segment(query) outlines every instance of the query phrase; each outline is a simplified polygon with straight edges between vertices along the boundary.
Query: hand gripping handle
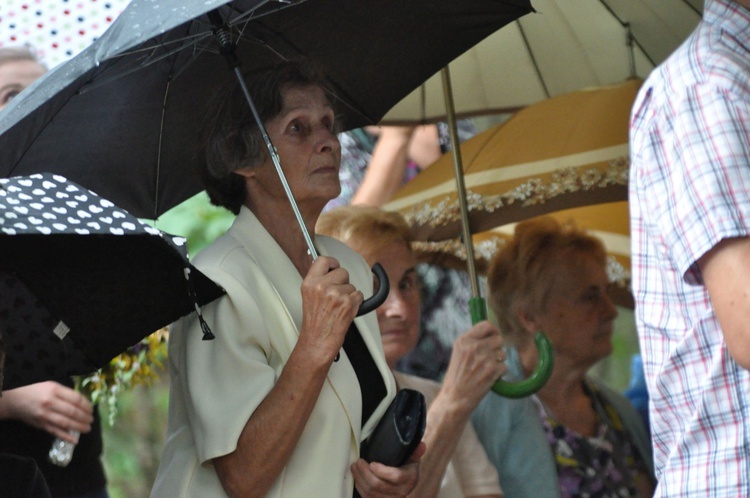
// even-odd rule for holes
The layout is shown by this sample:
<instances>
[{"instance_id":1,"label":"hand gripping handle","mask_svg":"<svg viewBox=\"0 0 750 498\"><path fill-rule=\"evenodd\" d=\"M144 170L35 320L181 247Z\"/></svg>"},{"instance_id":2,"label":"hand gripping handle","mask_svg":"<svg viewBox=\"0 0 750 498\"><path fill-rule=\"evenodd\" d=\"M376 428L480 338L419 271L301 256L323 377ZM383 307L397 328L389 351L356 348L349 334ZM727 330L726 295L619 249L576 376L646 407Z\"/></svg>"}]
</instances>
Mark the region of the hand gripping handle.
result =
<instances>
[{"instance_id":1,"label":"hand gripping handle","mask_svg":"<svg viewBox=\"0 0 750 498\"><path fill-rule=\"evenodd\" d=\"M492 388L493 392L501 396L514 399L521 398L532 395L544 386L552 373L553 363L553 354L551 344L546 336L541 332L537 332L534 338L538 353L539 360L536 369L527 379L517 382L508 382L500 379L495 382Z\"/></svg>"},{"instance_id":2,"label":"hand gripping handle","mask_svg":"<svg viewBox=\"0 0 750 498\"><path fill-rule=\"evenodd\" d=\"M553 353L551 344L546 336L541 332L536 332L534 340L537 348L539 361L535 370L527 379L517 382L510 382L499 379L493 384L492 391L501 396L514 399L526 397L533 394L543 387L551 375L554 361ZM486 319L486 306L483 298L472 298L470 301L470 310L473 324Z\"/></svg>"}]
</instances>

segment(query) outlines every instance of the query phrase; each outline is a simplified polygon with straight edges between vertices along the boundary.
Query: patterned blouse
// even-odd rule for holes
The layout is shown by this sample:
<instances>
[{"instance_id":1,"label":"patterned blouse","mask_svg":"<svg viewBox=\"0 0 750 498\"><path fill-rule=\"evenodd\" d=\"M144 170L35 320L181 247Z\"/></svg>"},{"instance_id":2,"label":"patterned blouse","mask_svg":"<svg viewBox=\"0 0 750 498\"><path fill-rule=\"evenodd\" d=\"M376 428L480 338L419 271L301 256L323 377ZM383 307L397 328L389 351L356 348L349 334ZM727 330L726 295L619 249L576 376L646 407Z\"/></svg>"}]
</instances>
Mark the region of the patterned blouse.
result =
<instances>
[{"instance_id":1,"label":"patterned blouse","mask_svg":"<svg viewBox=\"0 0 750 498\"><path fill-rule=\"evenodd\" d=\"M555 458L562 498L582 497L596 498L637 497L636 478L639 472L647 474L644 463L624 426L621 418L613 407L593 384L584 381L584 386L591 400L599 420L596 436L586 437L562 425L555 419L538 398L534 396L548 441Z\"/></svg>"}]
</instances>

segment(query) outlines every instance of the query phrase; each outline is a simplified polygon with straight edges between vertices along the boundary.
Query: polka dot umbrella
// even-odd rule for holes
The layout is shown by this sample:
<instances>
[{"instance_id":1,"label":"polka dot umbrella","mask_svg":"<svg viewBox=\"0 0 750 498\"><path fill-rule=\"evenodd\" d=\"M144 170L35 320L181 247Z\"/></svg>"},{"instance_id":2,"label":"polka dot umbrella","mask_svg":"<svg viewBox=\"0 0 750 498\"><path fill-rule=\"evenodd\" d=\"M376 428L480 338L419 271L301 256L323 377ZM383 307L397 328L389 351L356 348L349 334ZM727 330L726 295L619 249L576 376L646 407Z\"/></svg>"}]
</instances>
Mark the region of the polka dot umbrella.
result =
<instances>
[{"instance_id":1,"label":"polka dot umbrella","mask_svg":"<svg viewBox=\"0 0 750 498\"><path fill-rule=\"evenodd\" d=\"M23 45L32 47L42 62L51 68L73 57L96 40L120 14L131 0L58 0L53 2L41 0L4 0L0 5L0 47L9 47Z\"/></svg>"},{"instance_id":2,"label":"polka dot umbrella","mask_svg":"<svg viewBox=\"0 0 750 498\"><path fill-rule=\"evenodd\" d=\"M10 389L35 382L91 373L150 333L195 310L203 324L200 306L222 296L223 291L188 262L184 239L167 234L144 223L107 200L59 175L38 174L29 176L0 179L0 329L6 352L4 389ZM204 338L210 338L210 331L204 326Z\"/></svg>"}]
</instances>

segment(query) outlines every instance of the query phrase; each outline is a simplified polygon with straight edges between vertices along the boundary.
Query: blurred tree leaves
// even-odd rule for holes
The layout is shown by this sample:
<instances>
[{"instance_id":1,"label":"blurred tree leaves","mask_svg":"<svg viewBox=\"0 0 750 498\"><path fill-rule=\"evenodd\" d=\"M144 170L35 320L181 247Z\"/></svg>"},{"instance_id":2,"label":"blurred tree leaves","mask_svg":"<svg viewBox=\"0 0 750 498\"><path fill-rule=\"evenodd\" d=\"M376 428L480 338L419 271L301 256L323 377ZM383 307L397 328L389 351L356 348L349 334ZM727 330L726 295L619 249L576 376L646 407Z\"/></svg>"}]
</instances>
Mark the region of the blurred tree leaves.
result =
<instances>
[{"instance_id":1,"label":"blurred tree leaves","mask_svg":"<svg viewBox=\"0 0 750 498\"><path fill-rule=\"evenodd\" d=\"M194 196L166 212L157 220L143 220L168 234L184 236L187 240L188 250L191 258L225 232L231 225L235 217L230 211L211 204L205 191Z\"/></svg>"},{"instance_id":2,"label":"blurred tree leaves","mask_svg":"<svg viewBox=\"0 0 750 498\"><path fill-rule=\"evenodd\" d=\"M148 496L157 471L166 434L169 381L168 372L164 371L152 386L140 386L119 396L120 415L114 425L103 424L104 450L103 458L108 480L108 490L111 498L124 498ZM228 210L211 205L206 193L202 192L165 213L157 220L142 220L147 223L168 233L185 237L191 258L225 232L236 217ZM106 420L108 414L107 407L101 406L102 417Z\"/></svg>"}]
</instances>

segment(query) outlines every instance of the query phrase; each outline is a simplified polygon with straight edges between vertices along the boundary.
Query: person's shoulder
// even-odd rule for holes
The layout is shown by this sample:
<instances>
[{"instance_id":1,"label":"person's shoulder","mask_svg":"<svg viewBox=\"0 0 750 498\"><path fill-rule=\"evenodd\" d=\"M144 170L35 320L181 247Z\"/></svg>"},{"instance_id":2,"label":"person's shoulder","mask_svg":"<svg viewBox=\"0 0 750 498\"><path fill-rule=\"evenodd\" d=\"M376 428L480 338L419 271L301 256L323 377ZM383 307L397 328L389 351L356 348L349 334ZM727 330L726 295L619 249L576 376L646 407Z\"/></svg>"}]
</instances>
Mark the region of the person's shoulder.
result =
<instances>
[{"instance_id":1,"label":"person's shoulder","mask_svg":"<svg viewBox=\"0 0 750 498\"><path fill-rule=\"evenodd\" d=\"M480 402L474 412L472 418L475 422L475 425L485 423L492 425L505 424L509 426L514 425L517 421L535 414L534 405L530 398L511 399L503 397L490 390Z\"/></svg>"},{"instance_id":2,"label":"person's shoulder","mask_svg":"<svg viewBox=\"0 0 750 498\"><path fill-rule=\"evenodd\" d=\"M323 235L316 235L315 238L316 245L318 245L323 252L337 259L344 265L356 263L361 265L364 261L363 257L343 242L335 238Z\"/></svg>"},{"instance_id":3,"label":"person's shoulder","mask_svg":"<svg viewBox=\"0 0 750 498\"><path fill-rule=\"evenodd\" d=\"M697 29L693 41L689 46L689 53L685 55L690 58L690 63L700 68L697 78L697 84L746 95L750 86L750 35L750 20L745 12L739 12L740 6L731 2L707 2L704 19Z\"/></svg>"},{"instance_id":4,"label":"person's shoulder","mask_svg":"<svg viewBox=\"0 0 750 498\"><path fill-rule=\"evenodd\" d=\"M332 253L334 252L339 253L350 253L354 252L348 245L341 241L335 238L325 235L316 234L316 243L320 244L323 247L328 251Z\"/></svg>"},{"instance_id":5,"label":"person's shoulder","mask_svg":"<svg viewBox=\"0 0 750 498\"><path fill-rule=\"evenodd\" d=\"M233 269L238 265L244 266L252 264L252 260L243 255L244 251L242 244L228 234L224 234L216 239L213 243L208 246L201 251L193 258L192 263L196 268L220 285L224 285L227 279L231 280L234 273Z\"/></svg>"},{"instance_id":6,"label":"person's shoulder","mask_svg":"<svg viewBox=\"0 0 750 498\"><path fill-rule=\"evenodd\" d=\"M674 107L676 102L686 98L696 91L703 92L719 89L735 91L739 88L747 90L750 79L750 51L747 47L748 36L745 32L750 25L745 18L735 19L727 16L722 9L737 8L725 5L721 2L712 2L706 9L704 19L688 37L660 64L651 72L642 85L634 109L639 110L646 101L653 107L663 106Z\"/></svg>"},{"instance_id":7,"label":"person's shoulder","mask_svg":"<svg viewBox=\"0 0 750 498\"><path fill-rule=\"evenodd\" d=\"M227 234L225 234L220 236L207 246L197 253L192 262L197 266L203 265L215 261L228 252L240 245L236 240Z\"/></svg>"},{"instance_id":8,"label":"person's shoulder","mask_svg":"<svg viewBox=\"0 0 750 498\"><path fill-rule=\"evenodd\" d=\"M253 238L259 236L258 230L263 228L253 214L247 209L243 207L240 213L226 232L218 237L211 243L200 251L192 260L194 266L212 278L216 278L223 273L233 274L237 265L243 267L254 264L252 258L248 258L247 249ZM267 233L263 233L266 237L270 237Z\"/></svg>"}]
</instances>

